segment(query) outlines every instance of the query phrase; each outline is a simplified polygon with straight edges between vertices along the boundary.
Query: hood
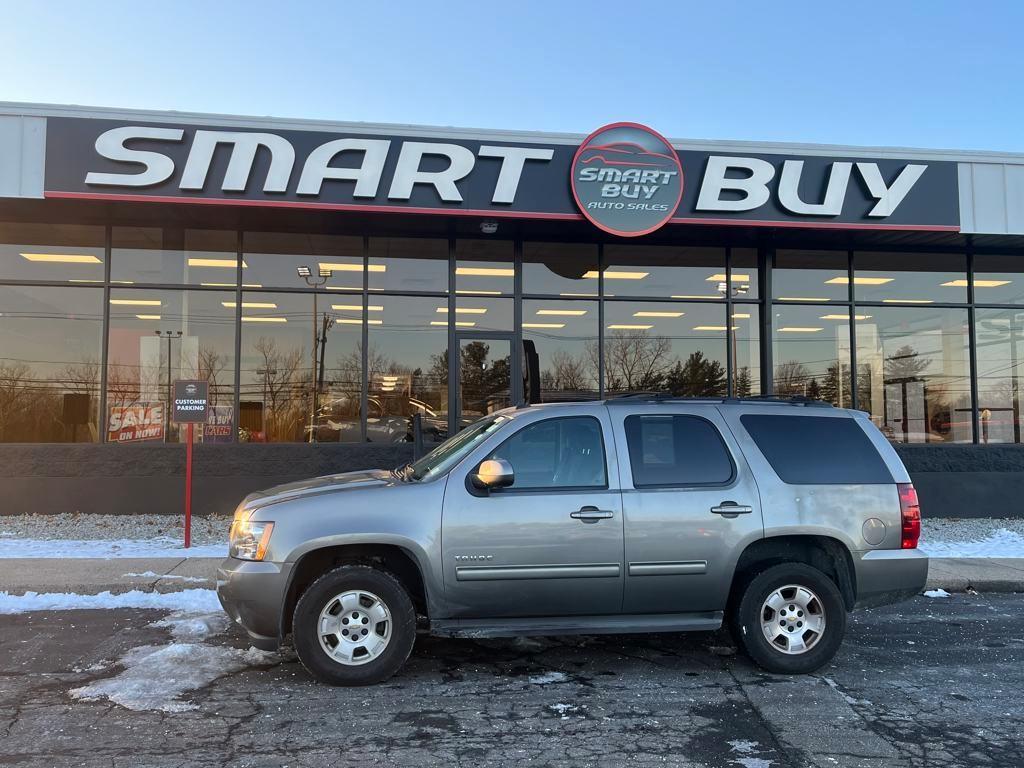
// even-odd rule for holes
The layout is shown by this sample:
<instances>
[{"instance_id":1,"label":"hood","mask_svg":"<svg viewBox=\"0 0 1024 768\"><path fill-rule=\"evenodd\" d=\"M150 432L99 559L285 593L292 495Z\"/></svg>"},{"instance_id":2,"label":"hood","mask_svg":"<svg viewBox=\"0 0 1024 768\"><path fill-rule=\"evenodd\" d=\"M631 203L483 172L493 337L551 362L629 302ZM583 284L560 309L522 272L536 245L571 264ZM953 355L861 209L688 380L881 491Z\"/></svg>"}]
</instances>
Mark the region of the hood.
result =
<instances>
[{"instance_id":1,"label":"hood","mask_svg":"<svg viewBox=\"0 0 1024 768\"><path fill-rule=\"evenodd\" d=\"M322 476L280 485L249 494L243 501L243 507L248 508L258 507L302 497L342 491L351 489L393 485L399 482L389 470L376 469L349 472Z\"/></svg>"}]
</instances>

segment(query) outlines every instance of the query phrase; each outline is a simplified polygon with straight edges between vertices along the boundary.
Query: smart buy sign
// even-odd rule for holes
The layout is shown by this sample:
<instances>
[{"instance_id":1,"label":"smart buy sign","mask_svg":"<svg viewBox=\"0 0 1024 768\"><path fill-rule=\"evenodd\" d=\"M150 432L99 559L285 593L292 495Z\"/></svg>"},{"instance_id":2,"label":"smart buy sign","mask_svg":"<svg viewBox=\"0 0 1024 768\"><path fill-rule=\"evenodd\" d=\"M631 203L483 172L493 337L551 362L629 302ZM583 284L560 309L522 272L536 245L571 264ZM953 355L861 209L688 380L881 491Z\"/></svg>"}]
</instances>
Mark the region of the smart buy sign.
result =
<instances>
[{"instance_id":1,"label":"smart buy sign","mask_svg":"<svg viewBox=\"0 0 1024 768\"><path fill-rule=\"evenodd\" d=\"M849 150L850 156L826 147L778 149L704 142L674 146L657 132L638 123L616 122L594 131L582 143L539 135L510 141L502 134L431 130L419 136L413 128L389 136L385 128L331 127L318 130L270 129L123 122L97 118L47 117L45 197L287 207L425 215L585 220L613 235L636 238L673 224L749 225L958 231L959 199L956 162Z\"/></svg>"}]
</instances>

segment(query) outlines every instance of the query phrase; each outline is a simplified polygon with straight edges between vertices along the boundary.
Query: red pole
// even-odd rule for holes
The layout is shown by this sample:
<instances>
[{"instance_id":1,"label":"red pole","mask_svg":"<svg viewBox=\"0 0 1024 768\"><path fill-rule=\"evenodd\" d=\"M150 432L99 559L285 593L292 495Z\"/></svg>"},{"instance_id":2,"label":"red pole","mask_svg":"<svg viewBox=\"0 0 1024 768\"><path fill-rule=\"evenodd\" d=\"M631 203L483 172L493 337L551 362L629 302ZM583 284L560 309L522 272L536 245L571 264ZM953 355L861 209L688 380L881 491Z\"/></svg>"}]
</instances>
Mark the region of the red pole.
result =
<instances>
[{"instance_id":1,"label":"red pole","mask_svg":"<svg viewBox=\"0 0 1024 768\"><path fill-rule=\"evenodd\" d=\"M184 544L185 548L189 548L191 541L191 509L192 487L192 466L193 444L193 434L194 424L189 421L187 429L186 466L185 489L185 521Z\"/></svg>"}]
</instances>

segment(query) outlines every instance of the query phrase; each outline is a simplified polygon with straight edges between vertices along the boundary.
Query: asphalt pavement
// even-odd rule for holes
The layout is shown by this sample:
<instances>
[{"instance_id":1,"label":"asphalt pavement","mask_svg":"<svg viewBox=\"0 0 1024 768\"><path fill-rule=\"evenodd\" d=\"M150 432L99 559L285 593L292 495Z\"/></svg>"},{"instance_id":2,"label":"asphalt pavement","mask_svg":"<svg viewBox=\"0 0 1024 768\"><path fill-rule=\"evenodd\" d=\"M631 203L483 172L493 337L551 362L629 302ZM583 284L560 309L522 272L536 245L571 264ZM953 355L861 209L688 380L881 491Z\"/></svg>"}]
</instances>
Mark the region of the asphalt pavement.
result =
<instances>
[{"instance_id":1,"label":"asphalt pavement","mask_svg":"<svg viewBox=\"0 0 1024 768\"><path fill-rule=\"evenodd\" d=\"M964 767L1024 765L1024 599L1018 595L959 594L947 599L916 598L906 604L852 614L846 643L834 663L812 676L788 677L762 673L736 652L726 633L473 641L420 637L407 668L386 684L360 689L331 688L314 683L290 654L244 667L181 697L187 712L133 711L107 700L85 701L72 698L68 691L118 675L120 659L132 648L170 644L169 629L151 625L164 614L155 611L99 610L0 615L0 764L22 766L426 766L598 766L667 765L775 768L779 766ZM247 645L234 628L203 641L227 652Z\"/></svg>"}]
</instances>

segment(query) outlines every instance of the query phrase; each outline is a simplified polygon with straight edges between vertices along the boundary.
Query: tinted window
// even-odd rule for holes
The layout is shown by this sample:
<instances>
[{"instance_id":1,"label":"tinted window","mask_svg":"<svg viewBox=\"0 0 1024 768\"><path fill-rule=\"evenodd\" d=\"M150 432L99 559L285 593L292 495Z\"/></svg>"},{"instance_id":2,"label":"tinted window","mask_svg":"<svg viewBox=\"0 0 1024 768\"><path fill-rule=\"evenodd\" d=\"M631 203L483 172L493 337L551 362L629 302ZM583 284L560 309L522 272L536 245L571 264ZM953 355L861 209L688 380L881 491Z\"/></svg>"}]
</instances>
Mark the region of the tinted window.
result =
<instances>
[{"instance_id":1,"label":"tinted window","mask_svg":"<svg viewBox=\"0 0 1024 768\"><path fill-rule=\"evenodd\" d=\"M502 458L510 463L515 473L514 489L605 487L607 483L604 452L599 421L591 417L572 417L541 421L524 428L500 446L489 458Z\"/></svg>"},{"instance_id":2,"label":"tinted window","mask_svg":"<svg viewBox=\"0 0 1024 768\"><path fill-rule=\"evenodd\" d=\"M627 417L625 424L634 487L719 485L730 482L734 473L732 460L717 429L707 419L682 415L640 415Z\"/></svg>"},{"instance_id":3,"label":"tinted window","mask_svg":"<svg viewBox=\"0 0 1024 768\"><path fill-rule=\"evenodd\" d=\"M798 416L758 415L743 415L741 422L781 479L789 484L882 484L894 482L893 477L868 437L854 419Z\"/></svg>"}]
</instances>

